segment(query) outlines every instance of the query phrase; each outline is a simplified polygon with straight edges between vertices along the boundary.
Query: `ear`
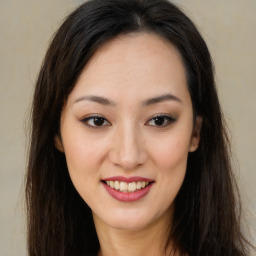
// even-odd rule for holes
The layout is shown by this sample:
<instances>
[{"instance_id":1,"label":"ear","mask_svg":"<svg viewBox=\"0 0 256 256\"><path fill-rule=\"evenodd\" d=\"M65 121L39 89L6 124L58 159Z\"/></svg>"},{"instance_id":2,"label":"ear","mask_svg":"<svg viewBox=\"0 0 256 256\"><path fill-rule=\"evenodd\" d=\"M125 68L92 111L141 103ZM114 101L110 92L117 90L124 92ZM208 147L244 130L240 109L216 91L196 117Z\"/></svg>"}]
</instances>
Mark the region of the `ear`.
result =
<instances>
[{"instance_id":1,"label":"ear","mask_svg":"<svg viewBox=\"0 0 256 256\"><path fill-rule=\"evenodd\" d=\"M197 116L196 119L193 131L191 138L189 151L192 152L196 151L199 145L200 139L200 133L202 125L202 122L203 120L201 116Z\"/></svg>"},{"instance_id":2,"label":"ear","mask_svg":"<svg viewBox=\"0 0 256 256\"><path fill-rule=\"evenodd\" d=\"M61 135L55 135L54 140L54 144L56 148L56 149L60 150L59 151L64 153L64 149L61 137L59 136Z\"/></svg>"}]
</instances>

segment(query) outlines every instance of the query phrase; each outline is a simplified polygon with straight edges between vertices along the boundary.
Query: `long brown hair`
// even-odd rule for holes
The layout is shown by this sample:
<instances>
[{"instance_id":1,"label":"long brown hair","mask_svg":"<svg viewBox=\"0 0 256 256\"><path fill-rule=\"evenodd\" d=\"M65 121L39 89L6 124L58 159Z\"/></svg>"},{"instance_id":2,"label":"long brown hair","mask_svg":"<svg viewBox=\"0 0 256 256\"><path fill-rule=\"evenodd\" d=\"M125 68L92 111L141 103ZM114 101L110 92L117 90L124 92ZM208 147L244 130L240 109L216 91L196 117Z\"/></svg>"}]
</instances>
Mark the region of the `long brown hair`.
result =
<instances>
[{"instance_id":1,"label":"long brown hair","mask_svg":"<svg viewBox=\"0 0 256 256\"><path fill-rule=\"evenodd\" d=\"M200 256L243 256L248 255L247 244L241 232L239 203L236 197L236 188L231 168L229 145L224 122L215 86L212 60L207 47L196 27L188 17L173 4L165 0L92 0L85 3L68 16L55 35L48 49L37 80L34 96L32 112L32 128L30 150L27 172L26 190L28 231L28 251L30 256L68 256L89 255L98 251L99 244L90 209L77 193L70 179L64 154L60 153L54 146L54 138L59 132L61 110L69 94L73 88L83 68L98 48L109 40L121 34L136 33L143 31L150 31L170 41L178 50L182 57L186 71L188 89L192 100L194 116L200 115L203 119L200 144L196 152L189 154L186 177L178 195L175 200L175 209L169 241L173 241L181 255Z\"/></svg>"}]
</instances>

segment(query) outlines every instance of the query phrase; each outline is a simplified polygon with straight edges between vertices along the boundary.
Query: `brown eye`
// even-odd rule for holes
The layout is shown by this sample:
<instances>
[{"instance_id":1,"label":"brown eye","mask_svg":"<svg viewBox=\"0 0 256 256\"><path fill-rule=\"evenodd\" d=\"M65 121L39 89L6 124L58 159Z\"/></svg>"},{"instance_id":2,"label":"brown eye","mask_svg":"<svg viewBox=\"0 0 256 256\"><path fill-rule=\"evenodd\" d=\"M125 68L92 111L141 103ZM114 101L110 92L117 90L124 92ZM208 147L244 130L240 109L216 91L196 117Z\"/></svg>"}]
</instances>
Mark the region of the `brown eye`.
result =
<instances>
[{"instance_id":1,"label":"brown eye","mask_svg":"<svg viewBox=\"0 0 256 256\"><path fill-rule=\"evenodd\" d=\"M164 127L175 121L175 119L167 115L158 115L154 117L149 120L146 124L147 125L158 127Z\"/></svg>"},{"instance_id":2,"label":"brown eye","mask_svg":"<svg viewBox=\"0 0 256 256\"><path fill-rule=\"evenodd\" d=\"M110 124L104 117L98 116L90 116L92 117L88 117L82 120L82 122L91 127L98 127L109 126Z\"/></svg>"}]
</instances>

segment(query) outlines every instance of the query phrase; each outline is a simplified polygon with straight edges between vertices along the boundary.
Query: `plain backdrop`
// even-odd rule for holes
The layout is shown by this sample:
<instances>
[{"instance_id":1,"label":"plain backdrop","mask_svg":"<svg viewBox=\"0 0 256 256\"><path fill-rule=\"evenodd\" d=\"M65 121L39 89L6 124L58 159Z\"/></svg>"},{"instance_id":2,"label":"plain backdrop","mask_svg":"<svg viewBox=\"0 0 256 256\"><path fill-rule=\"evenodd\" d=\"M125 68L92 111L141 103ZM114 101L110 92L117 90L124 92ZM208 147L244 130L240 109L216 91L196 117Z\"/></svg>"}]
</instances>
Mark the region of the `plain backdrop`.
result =
<instances>
[{"instance_id":1,"label":"plain backdrop","mask_svg":"<svg viewBox=\"0 0 256 256\"><path fill-rule=\"evenodd\" d=\"M26 162L28 138L28 127L29 111L36 77L50 38L68 13L84 1L74 0L0 0L0 152L0 240L1 256L26 256L26 232L24 215L24 178ZM175 2L196 22L210 49L216 68L216 80L224 113L232 135L231 139L234 153L234 164L243 200L245 212L255 240L256 185L256 93L256 0L176 0Z\"/></svg>"}]
</instances>

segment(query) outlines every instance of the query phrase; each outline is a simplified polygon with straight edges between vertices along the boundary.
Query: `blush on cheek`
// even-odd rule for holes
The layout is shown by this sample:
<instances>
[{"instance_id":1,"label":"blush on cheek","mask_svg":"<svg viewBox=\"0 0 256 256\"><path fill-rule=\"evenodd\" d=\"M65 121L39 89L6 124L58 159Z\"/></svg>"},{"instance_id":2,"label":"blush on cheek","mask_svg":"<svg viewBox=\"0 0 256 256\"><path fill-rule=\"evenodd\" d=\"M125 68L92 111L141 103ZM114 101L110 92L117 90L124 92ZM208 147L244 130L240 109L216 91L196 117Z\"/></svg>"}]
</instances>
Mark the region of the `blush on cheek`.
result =
<instances>
[{"instance_id":1,"label":"blush on cheek","mask_svg":"<svg viewBox=\"0 0 256 256\"><path fill-rule=\"evenodd\" d=\"M156 156L156 160L161 166L166 167L173 167L173 168L179 164L184 162L186 163L187 162L188 152L189 152L188 145L183 141L179 141L175 140L177 141L172 141L169 143L162 144L160 147L155 148L156 152L157 152Z\"/></svg>"}]
</instances>

